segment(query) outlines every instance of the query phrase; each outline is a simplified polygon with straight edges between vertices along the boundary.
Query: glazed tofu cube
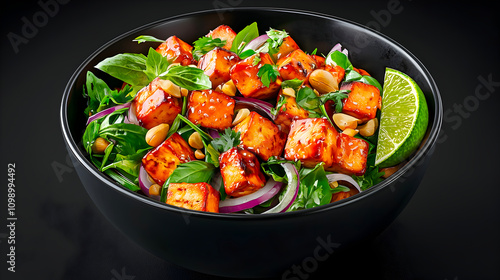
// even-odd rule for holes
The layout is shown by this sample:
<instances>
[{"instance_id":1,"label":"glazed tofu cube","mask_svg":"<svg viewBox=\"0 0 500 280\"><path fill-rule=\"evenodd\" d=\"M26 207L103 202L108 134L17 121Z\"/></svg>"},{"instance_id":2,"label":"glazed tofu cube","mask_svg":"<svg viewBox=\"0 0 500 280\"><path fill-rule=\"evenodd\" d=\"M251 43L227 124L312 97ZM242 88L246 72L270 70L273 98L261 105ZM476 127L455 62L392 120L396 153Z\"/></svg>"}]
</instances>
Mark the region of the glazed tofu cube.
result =
<instances>
[{"instance_id":1,"label":"glazed tofu cube","mask_svg":"<svg viewBox=\"0 0 500 280\"><path fill-rule=\"evenodd\" d=\"M285 159L295 161L300 160L305 167L312 168L321 162L325 162L325 168L335 165L335 152L337 148L337 137L338 133L328 120L321 118L309 118L307 119L294 120L292 123L285 148Z\"/></svg>"},{"instance_id":2,"label":"glazed tofu cube","mask_svg":"<svg viewBox=\"0 0 500 280\"><path fill-rule=\"evenodd\" d=\"M316 62L316 68L324 68L325 66L325 61L326 59L324 57L316 55L310 55Z\"/></svg>"},{"instance_id":3,"label":"glazed tofu cube","mask_svg":"<svg viewBox=\"0 0 500 280\"><path fill-rule=\"evenodd\" d=\"M260 159L267 161L272 156L281 156L286 140L286 134L279 130L279 127L270 120L261 116L255 112L251 112L249 116L239 123L232 129L240 133L241 144L238 146L256 154Z\"/></svg>"},{"instance_id":4,"label":"glazed tofu cube","mask_svg":"<svg viewBox=\"0 0 500 280\"><path fill-rule=\"evenodd\" d=\"M337 141L337 149L335 155L337 163L330 168L324 169L330 171L335 171L350 175L355 175L359 176L364 174L366 169L368 150L369 152L369 145L366 141L347 135L343 133L339 133Z\"/></svg>"},{"instance_id":5,"label":"glazed tofu cube","mask_svg":"<svg viewBox=\"0 0 500 280\"><path fill-rule=\"evenodd\" d=\"M149 175L154 181L160 185L163 185L164 183L179 164L195 160L195 157L193 152L186 141L178 134L174 132L174 134L157 147L149 151L142 159L142 164Z\"/></svg>"},{"instance_id":6,"label":"glazed tofu cube","mask_svg":"<svg viewBox=\"0 0 500 280\"><path fill-rule=\"evenodd\" d=\"M280 87L282 79L278 76L276 80L270 83L269 87L264 86L257 74L260 68L265 64L275 65L268 53L259 53L251 56L235 64L231 70L231 78L237 88L244 97L263 99L271 98L275 97ZM255 61L257 56L261 57L259 62ZM254 61L256 62L254 66Z\"/></svg>"},{"instance_id":7,"label":"glazed tofu cube","mask_svg":"<svg viewBox=\"0 0 500 280\"><path fill-rule=\"evenodd\" d=\"M300 48L297 44L292 38L291 36L288 36L284 38L282 43L279 48L278 52L272 55L272 60L278 62L285 57L290 53Z\"/></svg>"},{"instance_id":8,"label":"glazed tofu cube","mask_svg":"<svg viewBox=\"0 0 500 280\"><path fill-rule=\"evenodd\" d=\"M257 158L254 154L247 150L236 147L234 147L229 150L221 154L219 158L221 174L223 179L226 194L233 197L240 197L254 192L260 189L265 185L266 181L260 167L260 164Z\"/></svg>"},{"instance_id":9,"label":"glazed tofu cube","mask_svg":"<svg viewBox=\"0 0 500 280\"><path fill-rule=\"evenodd\" d=\"M219 206L220 194L210 185L204 182L200 183L173 183L169 184L168 189L166 203L172 205L188 209L202 211L219 213Z\"/></svg>"},{"instance_id":10,"label":"glazed tofu cube","mask_svg":"<svg viewBox=\"0 0 500 280\"><path fill-rule=\"evenodd\" d=\"M344 101L342 112L355 117L363 121L367 121L376 117L377 110L381 105L381 98L380 93L377 87L360 82L353 82L345 85L341 86L340 90L351 90L347 97Z\"/></svg>"},{"instance_id":11,"label":"glazed tofu cube","mask_svg":"<svg viewBox=\"0 0 500 280\"><path fill-rule=\"evenodd\" d=\"M280 128L281 132L282 130L287 136L290 130L291 123L295 120L308 118L309 114L308 111L298 106L294 97L287 96L280 93L278 97L278 101L280 98L284 98L285 102L278 112L274 121L276 125Z\"/></svg>"},{"instance_id":12,"label":"glazed tofu cube","mask_svg":"<svg viewBox=\"0 0 500 280\"><path fill-rule=\"evenodd\" d=\"M284 59L279 62L278 66L278 70L283 80L288 80L295 79L305 80L314 69L316 69L316 62L310 55L305 54L302 50L298 49L288 54Z\"/></svg>"},{"instance_id":13,"label":"glazed tofu cube","mask_svg":"<svg viewBox=\"0 0 500 280\"><path fill-rule=\"evenodd\" d=\"M192 122L203 127L223 130L230 127L233 120L235 103L234 99L226 95L226 94L211 90L203 90L201 91L192 91L189 96L188 101L187 118Z\"/></svg>"},{"instance_id":14,"label":"glazed tofu cube","mask_svg":"<svg viewBox=\"0 0 500 280\"><path fill-rule=\"evenodd\" d=\"M187 43L175 36L171 36L163 43L158 46L156 50L158 52L164 56L166 56L169 61L172 61L172 63L179 63L184 66L192 64L196 64L196 61L193 59L192 52L193 47Z\"/></svg>"},{"instance_id":15,"label":"glazed tofu cube","mask_svg":"<svg viewBox=\"0 0 500 280\"><path fill-rule=\"evenodd\" d=\"M223 47L224 49L229 50L231 49L232 45L232 43L237 34L236 33L232 28L226 25L220 25L215 29L210 32L205 36L210 37L213 39L218 38L224 41L225 39L226 43Z\"/></svg>"},{"instance_id":16,"label":"glazed tofu cube","mask_svg":"<svg viewBox=\"0 0 500 280\"><path fill-rule=\"evenodd\" d=\"M178 114L181 113L182 107L182 103L179 98L173 97L161 88L161 82L159 78L155 78L149 85L138 91L134 99L131 110L135 110L136 115L140 125L148 129L160 124L165 123L171 125Z\"/></svg>"},{"instance_id":17,"label":"glazed tofu cube","mask_svg":"<svg viewBox=\"0 0 500 280\"><path fill-rule=\"evenodd\" d=\"M240 60L238 56L234 53L225 49L217 47L207 53L203 55L198 64L198 68L202 69L204 72L210 79L212 83L212 88L214 89L221 84L225 83L231 79L230 74L230 68Z\"/></svg>"},{"instance_id":18,"label":"glazed tofu cube","mask_svg":"<svg viewBox=\"0 0 500 280\"><path fill-rule=\"evenodd\" d=\"M337 65L338 66L333 67L329 65L327 65L323 68L327 71L331 73L336 80L339 86L345 75L345 70L341 67Z\"/></svg>"}]
</instances>

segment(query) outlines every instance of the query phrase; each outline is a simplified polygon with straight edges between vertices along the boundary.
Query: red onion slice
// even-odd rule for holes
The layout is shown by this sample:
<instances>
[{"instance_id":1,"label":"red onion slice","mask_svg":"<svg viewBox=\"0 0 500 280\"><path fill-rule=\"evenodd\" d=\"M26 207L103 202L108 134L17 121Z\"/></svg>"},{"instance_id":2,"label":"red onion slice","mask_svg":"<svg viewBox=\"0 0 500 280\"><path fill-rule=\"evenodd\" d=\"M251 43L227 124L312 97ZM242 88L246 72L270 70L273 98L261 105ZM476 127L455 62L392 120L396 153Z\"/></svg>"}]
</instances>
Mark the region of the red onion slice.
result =
<instances>
[{"instance_id":1,"label":"red onion slice","mask_svg":"<svg viewBox=\"0 0 500 280\"><path fill-rule=\"evenodd\" d=\"M327 56L327 57L332 53L335 51L338 51L346 55L347 57L348 55L348 50L346 48L342 49L342 45L339 43L337 43L329 52Z\"/></svg>"},{"instance_id":2,"label":"red onion slice","mask_svg":"<svg viewBox=\"0 0 500 280\"><path fill-rule=\"evenodd\" d=\"M139 125L139 122L136 115L135 105L133 104L131 104L128 113L128 117L129 123Z\"/></svg>"},{"instance_id":3,"label":"red onion slice","mask_svg":"<svg viewBox=\"0 0 500 280\"><path fill-rule=\"evenodd\" d=\"M267 34L265 34L256 38L251 41L243 48L242 52L251 49L255 51L259 48L266 42L269 37Z\"/></svg>"},{"instance_id":4,"label":"red onion slice","mask_svg":"<svg viewBox=\"0 0 500 280\"><path fill-rule=\"evenodd\" d=\"M123 104L115 106L104 110L93 115L88 118L86 125L95 120L105 116L112 113L117 110L130 107L131 102Z\"/></svg>"},{"instance_id":5,"label":"red onion slice","mask_svg":"<svg viewBox=\"0 0 500 280\"><path fill-rule=\"evenodd\" d=\"M271 109L274 107L271 103L261 100L252 98L238 97L232 97L236 100L236 105L239 105L238 104L250 107L259 111L266 114L270 119L274 120L275 116L271 113Z\"/></svg>"},{"instance_id":6,"label":"red onion slice","mask_svg":"<svg viewBox=\"0 0 500 280\"><path fill-rule=\"evenodd\" d=\"M330 174L326 175L327 178L329 182L341 181L345 181L350 183L360 192L362 191L359 185L358 184L352 177L345 174L337 173L333 173L335 174Z\"/></svg>"},{"instance_id":7,"label":"red onion slice","mask_svg":"<svg viewBox=\"0 0 500 280\"><path fill-rule=\"evenodd\" d=\"M159 201L160 200L160 196L154 195L150 195L149 192L149 188L155 183L150 180L149 176L143 166L141 165L139 173L139 185L143 193L147 196L154 199Z\"/></svg>"},{"instance_id":8,"label":"red onion slice","mask_svg":"<svg viewBox=\"0 0 500 280\"><path fill-rule=\"evenodd\" d=\"M230 213L237 212L252 208L262 203L267 201L273 197L279 192L283 185L283 183L274 181L271 177L264 187L255 192L241 197L235 198L227 198L219 203L219 213Z\"/></svg>"},{"instance_id":9,"label":"red onion slice","mask_svg":"<svg viewBox=\"0 0 500 280\"><path fill-rule=\"evenodd\" d=\"M281 163L284 169L288 180L288 184L282 199L276 206L262 213L264 214L273 213L285 212L293 203L297 197L300 184L298 171L293 164L289 163Z\"/></svg>"},{"instance_id":10,"label":"red onion slice","mask_svg":"<svg viewBox=\"0 0 500 280\"><path fill-rule=\"evenodd\" d=\"M213 139L220 138L220 135L218 131L214 129L208 129L208 133Z\"/></svg>"}]
</instances>

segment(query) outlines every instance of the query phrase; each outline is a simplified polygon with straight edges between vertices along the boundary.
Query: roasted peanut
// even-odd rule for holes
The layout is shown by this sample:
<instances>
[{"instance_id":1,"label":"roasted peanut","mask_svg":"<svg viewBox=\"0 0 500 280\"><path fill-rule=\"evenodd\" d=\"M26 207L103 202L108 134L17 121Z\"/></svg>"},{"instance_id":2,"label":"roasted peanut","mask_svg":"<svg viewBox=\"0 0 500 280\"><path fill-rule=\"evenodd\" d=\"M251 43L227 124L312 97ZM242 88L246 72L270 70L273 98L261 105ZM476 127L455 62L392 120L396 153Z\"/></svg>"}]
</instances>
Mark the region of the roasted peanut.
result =
<instances>
[{"instance_id":1,"label":"roasted peanut","mask_svg":"<svg viewBox=\"0 0 500 280\"><path fill-rule=\"evenodd\" d=\"M154 184L150 186L149 191L149 195L154 195L159 196L160 194L161 186L157 184Z\"/></svg>"},{"instance_id":2,"label":"roasted peanut","mask_svg":"<svg viewBox=\"0 0 500 280\"><path fill-rule=\"evenodd\" d=\"M378 119L376 118L369 120L367 123L361 126L359 126L359 132L362 136L367 137L372 136L376 131L378 127Z\"/></svg>"},{"instance_id":3,"label":"roasted peanut","mask_svg":"<svg viewBox=\"0 0 500 280\"><path fill-rule=\"evenodd\" d=\"M357 125L360 120L356 118L346 114L340 113L335 113L337 114L333 114L332 118L334 122L341 130L345 130L347 128L356 129Z\"/></svg>"},{"instance_id":4,"label":"roasted peanut","mask_svg":"<svg viewBox=\"0 0 500 280\"><path fill-rule=\"evenodd\" d=\"M250 115L250 111L246 108L245 108L238 110L238 111L232 123L232 126L236 125L242 121Z\"/></svg>"},{"instance_id":5,"label":"roasted peanut","mask_svg":"<svg viewBox=\"0 0 500 280\"><path fill-rule=\"evenodd\" d=\"M222 87L222 92L229 96L235 96L236 92L236 88L233 81L231 80L227 81L229 82L224 83L224 85Z\"/></svg>"},{"instance_id":6,"label":"roasted peanut","mask_svg":"<svg viewBox=\"0 0 500 280\"><path fill-rule=\"evenodd\" d=\"M148 130L145 139L149 146L156 147L159 145L165 140L169 130L169 126L168 124L162 123Z\"/></svg>"},{"instance_id":7,"label":"roasted peanut","mask_svg":"<svg viewBox=\"0 0 500 280\"><path fill-rule=\"evenodd\" d=\"M358 132L358 130L357 129L347 128L341 133L351 136L352 137L354 137Z\"/></svg>"},{"instance_id":8,"label":"roasted peanut","mask_svg":"<svg viewBox=\"0 0 500 280\"><path fill-rule=\"evenodd\" d=\"M181 88L181 94L183 97L188 96L189 90L184 88Z\"/></svg>"},{"instance_id":9,"label":"roasted peanut","mask_svg":"<svg viewBox=\"0 0 500 280\"><path fill-rule=\"evenodd\" d=\"M336 181L332 181L334 182L330 182L329 184L331 188L335 188L339 186L338 182Z\"/></svg>"},{"instance_id":10,"label":"roasted peanut","mask_svg":"<svg viewBox=\"0 0 500 280\"><path fill-rule=\"evenodd\" d=\"M194 154L196 155L194 156L198 159L200 159L200 160L205 158L205 154L199 149L197 149Z\"/></svg>"},{"instance_id":11,"label":"roasted peanut","mask_svg":"<svg viewBox=\"0 0 500 280\"><path fill-rule=\"evenodd\" d=\"M290 97L294 97L295 99L295 90L292 88L284 88L282 91L283 95L289 96Z\"/></svg>"},{"instance_id":12,"label":"roasted peanut","mask_svg":"<svg viewBox=\"0 0 500 280\"><path fill-rule=\"evenodd\" d=\"M336 81L331 73L325 70L321 69L316 69L310 74L309 78L309 82L311 86L315 89L321 94L325 94L331 92L337 91L339 89L337 81Z\"/></svg>"},{"instance_id":13,"label":"roasted peanut","mask_svg":"<svg viewBox=\"0 0 500 280\"><path fill-rule=\"evenodd\" d=\"M176 85L172 82L168 80L164 80L160 79L158 82L160 86L165 92L174 97L179 98L182 96L180 87Z\"/></svg>"},{"instance_id":14,"label":"roasted peanut","mask_svg":"<svg viewBox=\"0 0 500 280\"><path fill-rule=\"evenodd\" d=\"M108 146L111 143L104 138L98 137L93 144L91 148L94 153L99 154L103 154L105 150Z\"/></svg>"},{"instance_id":15,"label":"roasted peanut","mask_svg":"<svg viewBox=\"0 0 500 280\"><path fill-rule=\"evenodd\" d=\"M204 148L204 147L200 134L197 132L195 132L191 134L188 140L189 145L194 148L196 149L200 149Z\"/></svg>"}]
</instances>

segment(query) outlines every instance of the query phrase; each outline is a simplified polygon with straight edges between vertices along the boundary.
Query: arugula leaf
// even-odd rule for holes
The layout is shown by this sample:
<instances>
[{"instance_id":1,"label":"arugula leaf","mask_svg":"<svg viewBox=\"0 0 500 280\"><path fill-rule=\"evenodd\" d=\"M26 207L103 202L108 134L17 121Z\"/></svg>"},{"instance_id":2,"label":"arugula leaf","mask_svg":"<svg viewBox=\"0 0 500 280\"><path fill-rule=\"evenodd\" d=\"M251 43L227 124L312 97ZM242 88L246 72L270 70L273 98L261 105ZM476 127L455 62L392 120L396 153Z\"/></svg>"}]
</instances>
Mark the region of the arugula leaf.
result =
<instances>
[{"instance_id":1,"label":"arugula leaf","mask_svg":"<svg viewBox=\"0 0 500 280\"><path fill-rule=\"evenodd\" d=\"M137 37L132 41L134 41L138 42L138 44L146 42L158 42L162 43L166 41L164 40L162 40L149 35L141 35Z\"/></svg>"},{"instance_id":2,"label":"arugula leaf","mask_svg":"<svg viewBox=\"0 0 500 280\"><path fill-rule=\"evenodd\" d=\"M239 145L241 141L240 138L240 132L236 132L230 128L226 128L223 134L220 135L222 136L211 141L211 145L212 145L214 149L222 153L230 149Z\"/></svg>"},{"instance_id":3,"label":"arugula leaf","mask_svg":"<svg viewBox=\"0 0 500 280\"><path fill-rule=\"evenodd\" d=\"M346 70L351 70L353 67L347 56L343 53L339 51L334 51L328 55L325 61L325 64L328 65L335 66L339 66Z\"/></svg>"},{"instance_id":4,"label":"arugula leaf","mask_svg":"<svg viewBox=\"0 0 500 280\"><path fill-rule=\"evenodd\" d=\"M210 36L206 37L201 37L193 43L194 47L192 52L194 60L200 60L201 57L216 47L222 47L226 44L226 40L221 40L220 38L216 38L214 39Z\"/></svg>"},{"instance_id":5,"label":"arugula leaf","mask_svg":"<svg viewBox=\"0 0 500 280\"><path fill-rule=\"evenodd\" d=\"M284 80L281 84L281 89L290 88L294 89L295 92L298 92L300 88L300 87L303 83L303 81L299 79L295 78L291 80Z\"/></svg>"},{"instance_id":6,"label":"arugula leaf","mask_svg":"<svg viewBox=\"0 0 500 280\"><path fill-rule=\"evenodd\" d=\"M195 160L177 165L177 166L164 184L162 188L161 197L161 201L166 201L166 196L169 183L198 183L203 182L210 183L216 169L213 164L202 161Z\"/></svg>"},{"instance_id":7,"label":"arugula leaf","mask_svg":"<svg viewBox=\"0 0 500 280\"><path fill-rule=\"evenodd\" d=\"M242 51L246 45L247 44L251 41L259 36L259 32L258 29L257 24L258 23L254 22L253 23L247 26L239 32L238 33L234 39L230 50L235 53L239 55L242 60L243 58L241 57Z\"/></svg>"},{"instance_id":8,"label":"arugula leaf","mask_svg":"<svg viewBox=\"0 0 500 280\"><path fill-rule=\"evenodd\" d=\"M143 72L146 68L146 57L142 54L125 53L123 54L118 54L112 57L107 58L100 62L94 67L118 79L123 81L128 84L135 86L146 86L149 82L149 77Z\"/></svg>"},{"instance_id":9,"label":"arugula leaf","mask_svg":"<svg viewBox=\"0 0 500 280\"><path fill-rule=\"evenodd\" d=\"M163 56L153 48L150 48L147 56L146 63L146 68L144 71L148 78L150 82L151 81L167 70L170 63L167 58Z\"/></svg>"},{"instance_id":10,"label":"arugula leaf","mask_svg":"<svg viewBox=\"0 0 500 280\"><path fill-rule=\"evenodd\" d=\"M264 86L269 87L270 83L276 81L277 77L280 75L277 69L277 65L265 64L258 70L257 76L261 78L261 82L262 82Z\"/></svg>"},{"instance_id":11,"label":"arugula leaf","mask_svg":"<svg viewBox=\"0 0 500 280\"><path fill-rule=\"evenodd\" d=\"M334 92L328 93L320 97L322 104L326 103L326 101L331 100L333 100L335 104L335 111L338 113L342 111L343 103L343 99L347 98L350 91L351 90L341 90Z\"/></svg>"},{"instance_id":12,"label":"arugula leaf","mask_svg":"<svg viewBox=\"0 0 500 280\"><path fill-rule=\"evenodd\" d=\"M180 87L185 88L191 91L194 90L212 89L212 84L209 78L202 69L186 66L174 65L176 66L169 67L167 71L160 75L161 78L169 80Z\"/></svg>"}]
</instances>

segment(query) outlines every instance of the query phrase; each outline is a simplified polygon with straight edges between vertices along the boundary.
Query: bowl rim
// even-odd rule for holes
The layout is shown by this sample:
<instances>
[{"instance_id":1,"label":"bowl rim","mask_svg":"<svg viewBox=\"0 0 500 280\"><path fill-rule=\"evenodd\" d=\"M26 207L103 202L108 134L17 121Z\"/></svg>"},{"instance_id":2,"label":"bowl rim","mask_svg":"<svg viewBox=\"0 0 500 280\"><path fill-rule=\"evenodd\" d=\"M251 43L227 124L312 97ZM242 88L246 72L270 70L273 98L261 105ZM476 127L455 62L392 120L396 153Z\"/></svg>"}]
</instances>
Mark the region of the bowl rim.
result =
<instances>
[{"instance_id":1,"label":"bowl rim","mask_svg":"<svg viewBox=\"0 0 500 280\"><path fill-rule=\"evenodd\" d=\"M306 10L271 7L233 7L235 8L214 9L185 13L165 18L140 26L115 37L97 49L82 62L73 73L65 87L61 103L60 114L61 129L66 146L84 168L101 181L122 195L135 199L149 206L168 211L191 216L206 217L218 219L256 220L289 218L299 215L310 215L346 206L372 195L390 185L402 177L402 175L419 163L422 158L432 151L441 129L443 114L442 100L437 85L430 73L419 59L403 46L391 38L378 31L353 21L336 16ZM434 114L434 119L424 143L413 157L401 168L388 178L368 189L360 193L343 200L316 207L290 212L255 215L228 213L216 213L199 211L182 208L166 204L129 190L115 182L96 169L81 151L71 135L67 114L68 104L73 85L87 64L109 46L139 31L154 27L158 25L186 17L233 11L261 11L303 15L346 23L365 30L399 48L415 62L423 76L428 82L435 101Z\"/></svg>"}]
</instances>

